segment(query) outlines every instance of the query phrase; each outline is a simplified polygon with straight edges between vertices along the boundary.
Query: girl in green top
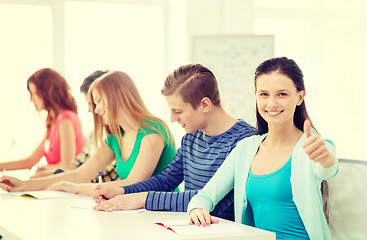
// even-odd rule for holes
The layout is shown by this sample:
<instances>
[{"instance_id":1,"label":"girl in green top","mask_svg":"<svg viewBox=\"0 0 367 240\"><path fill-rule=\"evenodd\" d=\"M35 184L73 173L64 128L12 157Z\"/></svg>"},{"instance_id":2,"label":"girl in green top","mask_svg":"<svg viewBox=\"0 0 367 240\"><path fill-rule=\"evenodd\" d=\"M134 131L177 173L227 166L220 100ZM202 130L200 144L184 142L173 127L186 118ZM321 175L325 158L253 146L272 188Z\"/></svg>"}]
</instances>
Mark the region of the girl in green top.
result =
<instances>
[{"instance_id":1,"label":"girl in green top","mask_svg":"<svg viewBox=\"0 0 367 240\"><path fill-rule=\"evenodd\" d=\"M170 139L167 135L166 127L162 123L162 122L155 119L151 119L150 121L146 120L147 126L151 126L155 128L149 128L142 125L141 126L137 133L135 143L132 150L131 154L125 162L121 155L121 149L119 144L116 135L108 135L106 140L106 144L114 151L116 158L116 169L118 176L122 179L127 179L131 171L135 164L140 152L142 141L145 137L151 134L157 134L161 135L165 139ZM152 175L156 175L162 171L172 160L174 156L176 151L173 143L165 142L161 155L155 168ZM124 130L121 129L121 135L124 136Z\"/></svg>"},{"instance_id":2,"label":"girl in green top","mask_svg":"<svg viewBox=\"0 0 367 240\"><path fill-rule=\"evenodd\" d=\"M173 137L166 124L161 120L149 112L132 80L125 72L115 71L106 74L94 82L89 89L88 94L92 105L94 121L94 143L98 148L95 155L99 163L99 168L90 169L90 171L98 172L101 168L102 162L104 166L116 159L116 166L117 174L122 180L103 183L112 186L121 186L136 183L160 172L172 161L176 151L176 149ZM79 193L89 194L100 186L94 183L77 184L68 182L59 182L50 187L51 189ZM103 139L104 131L107 135L107 139Z\"/></svg>"},{"instance_id":3,"label":"girl in green top","mask_svg":"<svg viewBox=\"0 0 367 240\"><path fill-rule=\"evenodd\" d=\"M94 120L94 143L98 148L96 155L100 163L99 166L103 163L103 167L115 159L117 173L121 180L103 183L112 186L121 186L136 183L160 172L172 161L176 151L176 149L173 137L166 124L160 119L151 114L146 107L135 85L132 80L126 73L118 71L114 71L103 76L92 84L88 91L88 95L91 100ZM100 186L96 183L90 183L78 184L66 182L60 182L51 186L51 189L79 193L89 194ZM102 167L91 169L91 171L98 171ZM107 137L104 141L104 131Z\"/></svg>"},{"instance_id":4,"label":"girl in green top","mask_svg":"<svg viewBox=\"0 0 367 240\"><path fill-rule=\"evenodd\" d=\"M172 161L176 150L173 137L166 124L160 119L151 114L146 107L132 79L125 72L115 71L106 73L92 83L88 91L87 99L91 106L94 120L94 143L97 147L96 153L81 166L73 170L40 179L32 179L24 181L10 177L6 177L7 191L24 191L48 189L87 194L88 195L100 186L95 183L87 183L109 164L112 160L117 159L117 173L121 180L102 183L111 186L120 186L129 185L143 180L162 171L164 167Z\"/></svg>"}]
</instances>

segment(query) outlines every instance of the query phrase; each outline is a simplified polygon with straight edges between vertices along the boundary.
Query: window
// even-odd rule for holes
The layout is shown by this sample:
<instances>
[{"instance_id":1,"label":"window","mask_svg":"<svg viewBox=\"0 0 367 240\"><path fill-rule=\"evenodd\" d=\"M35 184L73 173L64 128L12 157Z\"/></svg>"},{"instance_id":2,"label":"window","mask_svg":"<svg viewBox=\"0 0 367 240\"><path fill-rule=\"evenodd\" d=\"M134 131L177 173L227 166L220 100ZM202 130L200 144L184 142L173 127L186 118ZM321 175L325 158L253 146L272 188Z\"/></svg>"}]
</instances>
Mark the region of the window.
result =
<instances>
[{"instance_id":1,"label":"window","mask_svg":"<svg viewBox=\"0 0 367 240\"><path fill-rule=\"evenodd\" d=\"M32 0L14 0L14 4L4 3L0 0L0 26L2 30L2 35L0 47L2 57L0 61L3 70L1 81L5 86L0 97L5 115L1 118L0 131L2 135L0 144L4 147L1 162L29 156L44 137L45 131L43 117L36 113L26 88L26 82L29 76L41 68L48 67L54 68L63 74L72 88L72 92L78 103L78 110L85 134L89 134L93 126L92 117L87 111L87 105L79 89L83 79L96 70L118 70L123 71L130 75L136 84L147 106L152 113L165 119L168 114L166 103L160 92L166 73L166 24L164 23L166 11L166 1L152 0L134 2L129 0L111 1L80 1L64 0L54 1Z\"/></svg>"},{"instance_id":2,"label":"window","mask_svg":"<svg viewBox=\"0 0 367 240\"><path fill-rule=\"evenodd\" d=\"M44 124L40 115L36 113L33 106L30 102L30 96L27 90L26 82L30 75L40 68L47 67L52 65L52 25L51 8L46 6L7 4L0 4L0 20L1 38L0 50L1 54L0 63L2 70L1 82L3 87L0 96L0 100L2 108L2 114L0 128L1 135L0 144L2 147L2 160L9 160L26 156L23 154L31 154L44 136L45 129Z\"/></svg>"}]
</instances>

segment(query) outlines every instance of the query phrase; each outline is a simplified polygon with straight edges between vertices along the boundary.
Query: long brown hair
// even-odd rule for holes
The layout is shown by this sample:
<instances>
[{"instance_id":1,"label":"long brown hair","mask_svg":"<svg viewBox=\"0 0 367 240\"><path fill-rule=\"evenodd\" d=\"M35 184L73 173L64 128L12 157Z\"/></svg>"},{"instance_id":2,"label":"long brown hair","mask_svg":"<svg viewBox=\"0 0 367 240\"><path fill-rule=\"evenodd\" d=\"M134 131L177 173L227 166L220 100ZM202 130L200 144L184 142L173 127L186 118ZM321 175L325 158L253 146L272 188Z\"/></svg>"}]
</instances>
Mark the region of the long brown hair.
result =
<instances>
[{"instance_id":1,"label":"long brown hair","mask_svg":"<svg viewBox=\"0 0 367 240\"><path fill-rule=\"evenodd\" d=\"M267 60L263 62L256 68L254 82L256 91L256 86L257 78L262 75L274 72L277 72L286 76L290 78L293 82L298 92L306 89L305 88L304 81L302 71L294 61L285 57L278 58L274 58ZM293 121L295 125L299 130L303 131L303 125L306 118L309 118L306 108L304 99L301 104L295 108ZM256 111L257 123L256 127L259 134L263 134L268 132L268 123L261 117L256 104Z\"/></svg>"},{"instance_id":2,"label":"long brown hair","mask_svg":"<svg viewBox=\"0 0 367 240\"><path fill-rule=\"evenodd\" d=\"M95 113L96 104L91 100L92 104L94 123L94 144L99 147L103 140L103 129L105 129L107 134L111 134L116 136L119 144L121 147L121 140L122 136L121 131L121 127L118 123L118 113L122 110L125 115L124 116L128 115L127 118L132 119L135 123L147 128L155 130L160 135L160 131L146 121L153 120L161 123L165 128L168 138L164 138L167 144L173 143L173 137L166 123L148 111L148 110L142 99L140 94L134 83L128 74L120 71L114 71L106 74L96 80L90 87L88 93L88 98L93 99L93 90L95 90L107 99L108 119L112 122L107 125L103 121L102 117Z\"/></svg>"},{"instance_id":3,"label":"long brown hair","mask_svg":"<svg viewBox=\"0 0 367 240\"><path fill-rule=\"evenodd\" d=\"M46 111L48 112L46 122L46 127L48 128L54 124L56 119L57 115L64 110L70 110L77 113L77 105L75 100L70 91L70 87L64 77L56 71L52 69L48 68L43 68L31 75L27 81L27 88L30 92L29 85L32 82L36 87L36 92L39 97L43 99ZM50 111L54 111L55 115L50 114Z\"/></svg>"}]
</instances>

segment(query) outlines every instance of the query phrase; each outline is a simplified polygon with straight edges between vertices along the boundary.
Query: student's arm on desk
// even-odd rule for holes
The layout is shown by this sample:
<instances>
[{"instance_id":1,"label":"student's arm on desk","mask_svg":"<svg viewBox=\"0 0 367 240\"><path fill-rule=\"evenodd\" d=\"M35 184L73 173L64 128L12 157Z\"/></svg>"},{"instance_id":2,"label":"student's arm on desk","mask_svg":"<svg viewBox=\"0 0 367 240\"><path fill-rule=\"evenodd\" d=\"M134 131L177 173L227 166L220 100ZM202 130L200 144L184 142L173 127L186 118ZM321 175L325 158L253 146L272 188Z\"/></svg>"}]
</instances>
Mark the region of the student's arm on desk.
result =
<instances>
[{"instance_id":1,"label":"student's arm on desk","mask_svg":"<svg viewBox=\"0 0 367 240\"><path fill-rule=\"evenodd\" d=\"M102 189L95 192L92 196L98 204L94 209L99 211L103 210L107 211L126 210L130 210L144 208L148 210L159 210L181 212L186 209L189 199L197 193L197 191L173 192L154 192L155 193L159 193L159 195L163 195L163 197L153 198L153 199L148 197L152 192L142 192L136 193L124 194L124 188L115 188L108 187Z\"/></svg>"},{"instance_id":2,"label":"student's arm on desk","mask_svg":"<svg viewBox=\"0 0 367 240\"><path fill-rule=\"evenodd\" d=\"M144 192L136 193L124 194L124 187L106 187L101 190L97 190L91 195L98 205L94 209L99 211L104 210L109 211L124 210L128 210L144 208L148 210L157 211L162 211L183 212L187 210L188 204L191 199L199 190L195 190L180 192ZM212 212L212 214L217 215L221 213L222 209L226 209L228 206L228 201L220 201L217 207Z\"/></svg>"},{"instance_id":3,"label":"student's arm on desk","mask_svg":"<svg viewBox=\"0 0 367 240\"><path fill-rule=\"evenodd\" d=\"M157 134L149 134L143 138L141 143L140 150L134 165L131 170L127 178L122 180L118 180L104 183L101 185L106 186L117 187L133 184L148 178L151 176L158 162L164 146L164 142L163 137ZM90 195L94 192L99 189L99 184L95 183L75 184L70 183L66 182L62 182L51 186L50 190L58 190L71 192L76 193L80 193Z\"/></svg>"},{"instance_id":4,"label":"student's arm on desk","mask_svg":"<svg viewBox=\"0 0 367 240\"><path fill-rule=\"evenodd\" d=\"M97 192L92 196L95 200L98 205L93 208L98 211L106 211L108 212L122 210L130 210L146 208L148 210L181 212L187 210L188 202L198 191L194 190L193 191L177 192L159 192L159 195L163 195L162 197L158 197L154 199L148 197L151 192L142 192L138 193L124 194L124 188L111 187L107 187L102 189ZM225 202L220 202L221 206L225 209L227 206ZM217 223L217 221L212 217L209 218L212 219L211 223ZM206 211L208 216L209 213Z\"/></svg>"},{"instance_id":5,"label":"student's arm on desk","mask_svg":"<svg viewBox=\"0 0 367 240\"><path fill-rule=\"evenodd\" d=\"M134 184L121 187L115 187L105 186L100 190L98 186L92 194L93 199L98 203L104 202L107 205L101 205L97 210L102 210L106 207L111 208L113 204L120 205L121 208L129 204L123 202L125 201L129 202L131 199L139 197L140 207L144 207L145 202L145 207L149 210L159 210L157 209L150 209L149 205L153 204L149 200L147 204L147 198L152 192L146 193L149 191L156 191L153 193L171 194L175 189L183 180L183 168L182 157L179 149L176 154L173 161L159 174ZM177 195L173 201L176 202L172 205L178 205L175 203L182 201L182 199L187 199L186 207L188 202L187 197L183 198L183 196L180 191L180 193L175 192L174 194L180 194L181 197L177 198ZM198 191L194 190L196 191L189 191L193 197ZM106 201L104 200L114 198L117 197L114 201ZM122 195L125 194L127 195L123 197L117 195ZM143 194L136 195L136 193L141 193ZM167 210L170 211L176 211L174 210ZM156 201L160 201L157 198Z\"/></svg>"},{"instance_id":6,"label":"student's arm on desk","mask_svg":"<svg viewBox=\"0 0 367 240\"><path fill-rule=\"evenodd\" d=\"M104 201L100 202L99 204L94 207L94 210L101 211L103 210L108 212L120 210L131 210L140 209L144 208L145 203L148 192L142 192L140 193L136 193L123 195L119 195L111 199Z\"/></svg>"},{"instance_id":7,"label":"student's arm on desk","mask_svg":"<svg viewBox=\"0 0 367 240\"><path fill-rule=\"evenodd\" d=\"M50 176L22 181L19 180L19 179L7 177L7 176L0 178L0 186L3 190L10 191L27 191L44 190L52 184L56 183L60 181L72 181L78 183L86 182L88 181L98 174L99 169L102 169L108 165L114 158L114 154L111 149L102 147L86 162L78 168L62 173Z\"/></svg>"},{"instance_id":8,"label":"student's arm on desk","mask_svg":"<svg viewBox=\"0 0 367 240\"><path fill-rule=\"evenodd\" d=\"M142 192L155 191L170 192L174 190L181 182L181 178L176 176L175 180L179 179L176 182L172 181L170 183L169 173L175 174L175 171L172 171L172 163L166 167L161 173L157 175L136 183L129 185L122 186L117 184L119 186L111 186L111 184L103 184L102 189L100 189L99 185L96 185L91 194L92 198L99 204L102 200L110 199L115 197L119 195L128 194L132 194ZM118 181L115 182L118 183Z\"/></svg>"},{"instance_id":9,"label":"student's arm on desk","mask_svg":"<svg viewBox=\"0 0 367 240\"><path fill-rule=\"evenodd\" d=\"M44 139L29 157L26 158L13 161L6 162L0 163L0 170L6 169L7 170L26 169L30 169L39 161L42 156L43 151L43 147Z\"/></svg>"}]
</instances>

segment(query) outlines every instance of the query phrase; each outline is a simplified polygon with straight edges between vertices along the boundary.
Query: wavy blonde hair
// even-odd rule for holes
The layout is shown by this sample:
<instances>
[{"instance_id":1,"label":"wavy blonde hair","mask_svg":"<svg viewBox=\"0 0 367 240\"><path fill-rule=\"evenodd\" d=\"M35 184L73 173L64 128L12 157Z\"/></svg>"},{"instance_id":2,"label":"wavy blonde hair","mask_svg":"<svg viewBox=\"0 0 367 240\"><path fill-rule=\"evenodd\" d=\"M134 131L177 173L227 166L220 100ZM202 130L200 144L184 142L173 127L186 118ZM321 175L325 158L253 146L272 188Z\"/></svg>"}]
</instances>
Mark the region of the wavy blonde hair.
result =
<instances>
[{"instance_id":1,"label":"wavy blonde hair","mask_svg":"<svg viewBox=\"0 0 367 240\"><path fill-rule=\"evenodd\" d=\"M146 128L151 129L162 135L166 142L167 145L173 142L173 137L167 125L164 121L150 113L143 101L139 92L133 81L128 74L120 71L113 71L105 74L93 82L88 91L88 97L93 101L93 90L97 90L100 95L106 98L107 102L107 106L105 106L108 110L107 112L110 123L106 125L103 120L102 117L95 113L96 104L91 100L92 105L94 122L94 134L93 139L94 143L97 147L101 146L103 139L103 128L107 134L115 135L121 148L121 140L122 136L121 132L122 128L118 123L118 114L121 110L124 113L122 117L128 115L124 120L125 123L127 119L131 119L137 124ZM167 139L163 136L160 131L146 121L153 120L161 123L166 131L167 135Z\"/></svg>"}]
</instances>

